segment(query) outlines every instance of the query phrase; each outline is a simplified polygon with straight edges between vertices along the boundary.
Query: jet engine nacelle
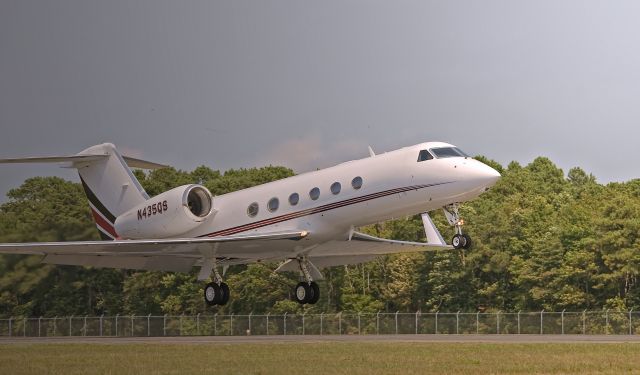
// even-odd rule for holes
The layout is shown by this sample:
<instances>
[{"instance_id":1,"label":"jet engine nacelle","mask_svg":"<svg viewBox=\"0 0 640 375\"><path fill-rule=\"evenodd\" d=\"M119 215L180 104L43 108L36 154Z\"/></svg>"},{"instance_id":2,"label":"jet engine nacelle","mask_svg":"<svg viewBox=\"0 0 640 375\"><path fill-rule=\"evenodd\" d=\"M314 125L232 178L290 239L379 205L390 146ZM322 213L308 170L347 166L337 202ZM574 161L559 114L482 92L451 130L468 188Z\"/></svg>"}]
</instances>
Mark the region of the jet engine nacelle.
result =
<instances>
[{"instance_id":1,"label":"jet engine nacelle","mask_svg":"<svg viewBox=\"0 0 640 375\"><path fill-rule=\"evenodd\" d=\"M201 185L193 184L178 187L158 195L152 198L117 217L115 224L115 229L118 236L124 239L146 239L176 237L196 228L211 216L213 212L213 198L208 189Z\"/></svg>"}]
</instances>

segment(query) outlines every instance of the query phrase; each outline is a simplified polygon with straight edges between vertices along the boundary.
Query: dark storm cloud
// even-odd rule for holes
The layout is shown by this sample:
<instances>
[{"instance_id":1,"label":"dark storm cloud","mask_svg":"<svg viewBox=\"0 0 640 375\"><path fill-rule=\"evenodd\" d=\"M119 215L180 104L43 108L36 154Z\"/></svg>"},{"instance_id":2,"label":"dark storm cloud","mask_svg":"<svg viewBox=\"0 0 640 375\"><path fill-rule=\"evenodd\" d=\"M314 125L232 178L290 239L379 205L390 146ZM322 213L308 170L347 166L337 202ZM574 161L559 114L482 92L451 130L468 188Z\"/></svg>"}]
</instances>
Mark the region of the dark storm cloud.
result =
<instances>
[{"instance_id":1,"label":"dark storm cloud","mask_svg":"<svg viewBox=\"0 0 640 375\"><path fill-rule=\"evenodd\" d=\"M111 141L131 154L189 169L203 163L219 169L279 163L303 171L366 155L367 144L379 152L428 140L451 141L473 154L483 154L504 163L514 160L526 163L538 155L547 155L565 169L579 164L603 182L637 178L630 162L638 157L636 142L640 117L640 55L638 51L640 3L633 1L482 1L340 1L318 2L286 1L36 1L22 0L0 2L0 157L73 153L98 142ZM30 175L59 174L70 179L72 172L38 166L1 166L0 191L5 192Z\"/></svg>"}]
</instances>

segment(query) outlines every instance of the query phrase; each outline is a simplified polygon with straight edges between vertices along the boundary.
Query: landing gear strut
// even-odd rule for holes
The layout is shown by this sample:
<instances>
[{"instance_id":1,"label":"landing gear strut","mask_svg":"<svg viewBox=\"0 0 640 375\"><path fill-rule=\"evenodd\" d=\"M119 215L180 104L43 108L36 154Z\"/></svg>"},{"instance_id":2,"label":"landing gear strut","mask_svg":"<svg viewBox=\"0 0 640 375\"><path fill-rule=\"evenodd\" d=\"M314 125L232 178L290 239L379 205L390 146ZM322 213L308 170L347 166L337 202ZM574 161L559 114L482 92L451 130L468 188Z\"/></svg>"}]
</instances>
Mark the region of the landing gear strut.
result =
<instances>
[{"instance_id":1,"label":"landing gear strut","mask_svg":"<svg viewBox=\"0 0 640 375\"><path fill-rule=\"evenodd\" d=\"M317 283L313 281L307 265L308 261L305 259L298 260L301 274L304 279L304 281L299 282L295 288L294 293L294 297L295 301L301 304L314 304L318 301L320 296L320 292L319 287Z\"/></svg>"},{"instance_id":2,"label":"landing gear strut","mask_svg":"<svg viewBox=\"0 0 640 375\"><path fill-rule=\"evenodd\" d=\"M228 285L222 281L222 278L215 267L213 267L214 275L214 281L209 283L205 286L204 293L204 297L206 304L210 306L217 305L225 305L229 301L230 291Z\"/></svg>"},{"instance_id":3,"label":"landing gear strut","mask_svg":"<svg viewBox=\"0 0 640 375\"><path fill-rule=\"evenodd\" d=\"M462 233L462 227L464 224L464 220L461 219L459 213L459 207L458 203L453 203L442 208L449 223L449 224L454 226L456 233L452 240L452 244L455 249L466 249L470 248L471 244L471 238L467 235Z\"/></svg>"}]
</instances>

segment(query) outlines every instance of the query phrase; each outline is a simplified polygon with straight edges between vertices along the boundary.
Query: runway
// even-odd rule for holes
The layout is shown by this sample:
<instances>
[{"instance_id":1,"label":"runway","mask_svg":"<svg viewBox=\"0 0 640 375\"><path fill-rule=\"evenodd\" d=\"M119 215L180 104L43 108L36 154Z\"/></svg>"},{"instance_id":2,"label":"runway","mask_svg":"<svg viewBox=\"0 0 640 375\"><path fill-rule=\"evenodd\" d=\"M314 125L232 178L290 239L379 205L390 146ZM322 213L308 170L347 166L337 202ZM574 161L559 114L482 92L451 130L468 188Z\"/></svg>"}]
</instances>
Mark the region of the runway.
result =
<instances>
[{"instance_id":1,"label":"runway","mask_svg":"<svg viewBox=\"0 0 640 375\"><path fill-rule=\"evenodd\" d=\"M299 344L312 343L339 343L374 343L378 342L429 343L484 343L507 344L556 343L640 343L640 335L517 335L512 335L348 335L262 336L193 336L171 337L29 337L0 337L0 345L57 344L195 344L280 344L295 343Z\"/></svg>"}]
</instances>

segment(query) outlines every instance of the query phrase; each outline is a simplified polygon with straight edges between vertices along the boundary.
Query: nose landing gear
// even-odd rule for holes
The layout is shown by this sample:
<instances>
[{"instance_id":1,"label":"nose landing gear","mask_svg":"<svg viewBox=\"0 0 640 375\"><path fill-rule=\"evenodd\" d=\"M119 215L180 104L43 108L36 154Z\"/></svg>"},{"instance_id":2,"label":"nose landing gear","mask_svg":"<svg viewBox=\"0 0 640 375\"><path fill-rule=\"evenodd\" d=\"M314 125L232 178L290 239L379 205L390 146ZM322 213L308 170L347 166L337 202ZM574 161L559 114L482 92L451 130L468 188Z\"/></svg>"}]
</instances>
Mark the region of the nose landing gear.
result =
<instances>
[{"instance_id":1,"label":"nose landing gear","mask_svg":"<svg viewBox=\"0 0 640 375\"><path fill-rule=\"evenodd\" d=\"M467 234L463 234L462 227L464 224L464 220L461 219L459 213L459 203L455 203L443 207L444 213L450 225L454 225L456 233L453 237L452 244L455 249L466 249L470 248L471 244L471 239Z\"/></svg>"}]
</instances>

